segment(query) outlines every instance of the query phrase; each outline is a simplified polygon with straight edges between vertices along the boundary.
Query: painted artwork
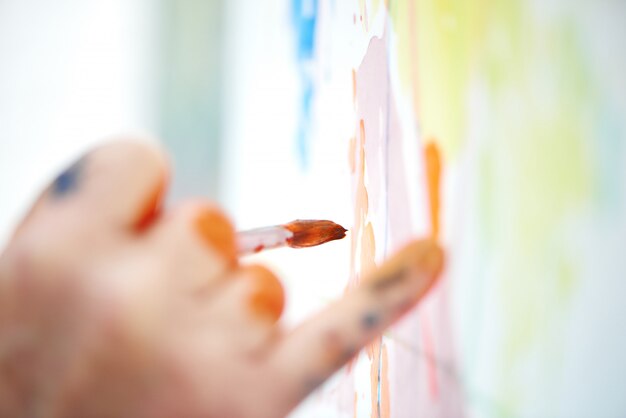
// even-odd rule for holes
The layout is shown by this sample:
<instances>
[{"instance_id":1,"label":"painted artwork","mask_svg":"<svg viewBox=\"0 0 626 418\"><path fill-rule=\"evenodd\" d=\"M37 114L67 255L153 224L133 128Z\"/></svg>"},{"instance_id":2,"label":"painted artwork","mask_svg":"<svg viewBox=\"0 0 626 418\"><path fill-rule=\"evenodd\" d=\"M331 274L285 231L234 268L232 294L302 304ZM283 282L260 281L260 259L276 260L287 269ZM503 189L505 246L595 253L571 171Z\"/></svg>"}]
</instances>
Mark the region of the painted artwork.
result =
<instances>
[{"instance_id":1,"label":"painted artwork","mask_svg":"<svg viewBox=\"0 0 626 418\"><path fill-rule=\"evenodd\" d=\"M389 0L293 0L270 6L241 6L242 30L260 34L258 39L240 41L241 91L231 111L245 122L230 132L239 162L231 171L236 185L228 198L236 219L246 227L301 218L331 218L349 228L349 239L303 253L280 251L260 256L285 278L289 297L286 326L297 323L356 286L362 276L413 237L437 236L448 257L442 279L420 306L367 348L293 413L292 417L610 417L626 415L625 317L626 273L626 48L626 3L608 0L568 2ZM254 17L274 28L263 35Z\"/></svg>"}]
</instances>

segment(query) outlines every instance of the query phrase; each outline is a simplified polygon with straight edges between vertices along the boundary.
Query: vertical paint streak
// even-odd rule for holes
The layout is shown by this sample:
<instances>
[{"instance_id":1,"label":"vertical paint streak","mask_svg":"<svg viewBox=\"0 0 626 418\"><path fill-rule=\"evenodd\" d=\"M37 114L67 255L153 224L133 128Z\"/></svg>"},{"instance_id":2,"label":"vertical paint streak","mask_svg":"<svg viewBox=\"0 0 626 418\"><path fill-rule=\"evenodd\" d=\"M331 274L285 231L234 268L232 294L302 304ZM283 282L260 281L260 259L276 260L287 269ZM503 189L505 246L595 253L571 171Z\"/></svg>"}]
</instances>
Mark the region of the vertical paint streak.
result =
<instances>
[{"instance_id":1,"label":"vertical paint streak","mask_svg":"<svg viewBox=\"0 0 626 418\"><path fill-rule=\"evenodd\" d=\"M349 141L348 158L348 160L350 171L353 175L354 174L356 167L356 139L355 137L351 137Z\"/></svg>"},{"instance_id":2,"label":"vertical paint streak","mask_svg":"<svg viewBox=\"0 0 626 418\"><path fill-rule=\"evenodd\" d=\"M380 376L379 383L380 381L379 398L379 414L380 418L390 418L390 391L388 375L388 361L387 346L383 344L381 353L380 372Z\"/></svg>"},{"instance_id":3,"label":"vertical paint streak","mask_svg":"<svg viewBox=\"0 0 626 418\"><path fill-rule=\"evenodd\" d=\"M371 383L370 388L371 410L371 418L380 418L379 407L379 392L380 370L381 349L382 341L382 337L379 337L371 344L367 348L368 357L370 358L370 379Z\"/></svg>"},{"instance_id":4,"label":"vertical paint streak","mask_svg":"<svg viewBox=\"0 0 626 418\"><path fill-rule=\"evenodd\" d=\"M427 186L429 201L429 205L431 225L431 235L434 239L438 239L440 227L440 188L441 166L441 158L439 150L435 142L431 141L426 144L424 151L424 156L426 171Z\"/></svg>"},{"instance_id":5,"label":"vertical paint streak","mask_svg":"<svg viewBox=\"0 0 626 418\"><path fill-rule=\"evenodd\" d=\"M306 168L308 165L309 145L311 126L311 116L314 94L313 62L315 57L315 41L317 22L317 0L292 0L292 21L296 33L297 43L297 58L301 81L301 95L300 112L296 141L296 147L302 166Z\"/></svg>"},{"instance_id":6,"label":"vertical paint streak","mask_svg":"<svg viewBox=\"0 0 626 418\"><path fill-rule=\"evenodd\" d=\"M360 261L361 271L360 273L361 277L375 270L376 266L375 260L376 248L375 236L371 222L367 222L364 227L361 236L361 257Z\"/></svg>"}]
</instances>

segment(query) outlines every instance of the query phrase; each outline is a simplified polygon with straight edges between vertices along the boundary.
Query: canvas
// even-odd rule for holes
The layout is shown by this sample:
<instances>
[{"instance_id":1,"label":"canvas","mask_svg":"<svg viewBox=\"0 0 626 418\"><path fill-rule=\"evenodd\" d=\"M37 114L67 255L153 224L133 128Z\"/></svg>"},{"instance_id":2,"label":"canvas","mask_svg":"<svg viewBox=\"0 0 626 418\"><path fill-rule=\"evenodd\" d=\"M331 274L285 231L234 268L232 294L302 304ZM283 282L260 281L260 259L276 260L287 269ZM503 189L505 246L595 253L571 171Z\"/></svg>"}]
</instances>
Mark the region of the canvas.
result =
<instances>
[{"instance_id":1,"label":"canvas","mask_svg":"<svg viewBox=\"0 0 626 418\"><path fill-rule=\"evenodd\" d=\"M282 250L260 256L285 277L289 297L285 327L295 324L359 284L360 277L413 237L436 235L446 250L446 267L440 281L419 307L372 344L293 413L293 417L605 417L626 415L626 401L620 392L626 384L626 334L620 321L626 313L622 300L626 287L625 148L626 96L625 4L617 1L569 2L382 0L365 1L297 0L258 4L234 2L231 12L238 18L231 28L233 91L226 126L229 155L236 161L226 174L233 186L227 193L227 203L242 227L284 222L296 218L331 218L349 228L348 239L306 252Z\"/></svg>"}]
</instances>

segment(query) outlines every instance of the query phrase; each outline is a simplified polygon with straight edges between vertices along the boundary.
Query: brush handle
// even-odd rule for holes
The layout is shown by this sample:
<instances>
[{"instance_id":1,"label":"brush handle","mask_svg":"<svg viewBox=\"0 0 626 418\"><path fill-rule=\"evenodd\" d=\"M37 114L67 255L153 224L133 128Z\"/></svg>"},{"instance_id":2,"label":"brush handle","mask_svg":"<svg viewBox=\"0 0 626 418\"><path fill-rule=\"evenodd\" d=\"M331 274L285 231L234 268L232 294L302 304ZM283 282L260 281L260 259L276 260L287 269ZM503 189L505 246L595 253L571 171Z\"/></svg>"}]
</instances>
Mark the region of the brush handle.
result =
<instances>
[{"instance_id":1,"label":"brush handle","mask_svg":"<svg viewBox=\"0 0 626 418\"><path fill-rule=\"evenodd\" d=\"M293 237L293 233L282 226L278 225L276 226L265 227L244 231L238 232L237 236L238 254L241 256L260 252L264 250L282 247L287 245L287 240Z\"/></svg>"}]
</instances>

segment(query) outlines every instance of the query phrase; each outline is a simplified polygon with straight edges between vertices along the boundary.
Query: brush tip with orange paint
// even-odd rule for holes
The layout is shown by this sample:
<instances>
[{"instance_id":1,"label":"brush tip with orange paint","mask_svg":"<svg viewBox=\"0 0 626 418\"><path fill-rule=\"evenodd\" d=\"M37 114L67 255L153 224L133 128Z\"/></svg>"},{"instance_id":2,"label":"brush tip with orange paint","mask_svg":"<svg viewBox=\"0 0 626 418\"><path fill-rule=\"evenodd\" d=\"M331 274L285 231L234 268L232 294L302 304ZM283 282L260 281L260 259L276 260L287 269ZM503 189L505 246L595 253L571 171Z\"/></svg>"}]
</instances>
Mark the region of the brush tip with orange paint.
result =
<instances>
[{"instance_id":1,"label":"brush tip with orange paint","mask_svg":"<svg viewBox=\"0 0 626 418\"><path fill-rule=\"evenodd\" d=\"M283 226L293 233L293 236L287 240L287 244L293 248L305 248L320 245L335 240L343 239L346 235L347 230L340 225L328 220L297 220Z\"/></svg>"},{"instance_id":2,"label":"brush tip with orange paint","mask_svg":"<svg viewBox=\"0 0 626 418\"><path fill-rule=\"evenodd\" d=\"M335 240L341 239L345 237L347 230L340 225L328 220L297 220L283 225L279 225L255 229L238 233L237 237L240 255L244 255L253 253L257 253L264 250L288 246L292 248L304 248L316 246Z\"/></svg>"}]
</instances>

